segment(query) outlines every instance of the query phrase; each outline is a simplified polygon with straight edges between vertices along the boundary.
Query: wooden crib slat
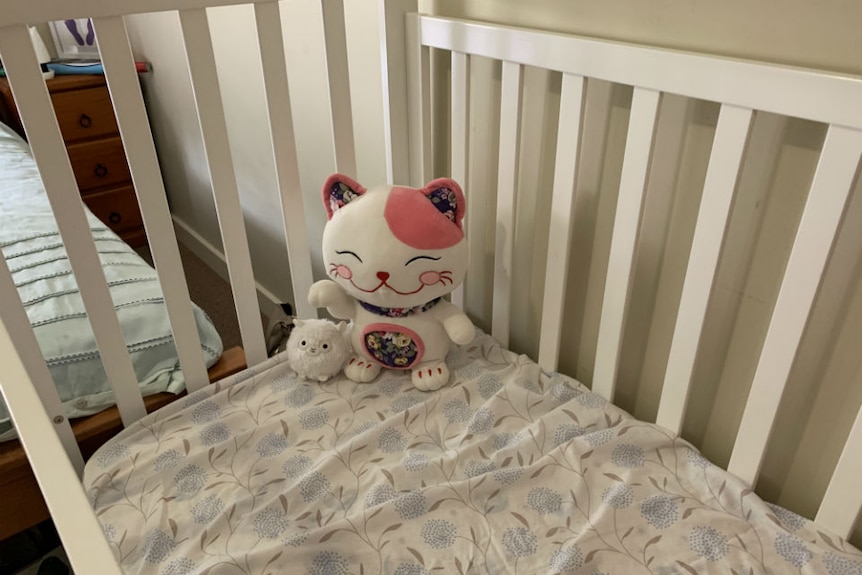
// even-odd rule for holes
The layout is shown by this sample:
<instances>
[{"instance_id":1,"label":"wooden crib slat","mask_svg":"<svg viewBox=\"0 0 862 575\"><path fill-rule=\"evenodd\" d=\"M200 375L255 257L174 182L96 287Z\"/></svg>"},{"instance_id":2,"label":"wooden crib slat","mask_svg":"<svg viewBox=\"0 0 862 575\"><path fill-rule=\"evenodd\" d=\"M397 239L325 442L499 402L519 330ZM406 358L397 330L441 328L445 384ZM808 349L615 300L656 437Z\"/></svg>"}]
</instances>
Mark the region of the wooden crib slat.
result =
<instances>
[{"instance_id":1,"label":"wooden crib slat","mask_svg":"<svg viewBox=\"0 0 862 575\"><path fill-rule=\"evenodd\" d=\"M623 331L635 250L656 122L660 93L652 90L635 87L633 97L611 245L601 316L592 389L610 401L613 397Z\"/></svg>"},{"instance_id":2,"label":"wooden crib slat","mask_svg":"<svg viewBox=\"0 0 862 575\"><path fill-rule=\"evenodd\" d=\"M326 51L326 57L329 87L329 100L332 117L336 167L338 172L357 177L356 155L354 145L352 110L348 66L344 6L343 0L328 0L321 3ZM257 4L257 10L267 5ZM298 296L297 301L306 299Z\"/></svg>"},{"instance_id":3,"label":"wooden crib slat","mask_svg":"<svg viewBox=\"0 0 862 575\"><path fill-rule=\"evenodd\" d=\"M422 37L419 14L411 13L406 16L407 24L405 32L406 42L408 115L409 131L409 147L410 185L418 187L424 186L430 176L432 163L430 89L430 52L428 47L422 45Z\"/></svg>"},{"instance_id":4,"label":"wooden crib slat","mask_svg":"<svg viewBox=\"0 0 862 575\"><path fill-rule=\"evenodd\" d=\"M522 86L523 70L520 65L510 62L502 62L502 75L499 150L497 197L495 236L495 257L492 318L492 335L503 347L507 347L509 343L513 249L515 229L515 196L518 178Z\"/></svg>"},{"instance_id":5,"label":"wooden crib slat","mask_svg":"<svg viewBox=\"0 0 862 575\"><path fill-rule=\"evenodd\" d=\"M862 475L862 408L861 406L843 449L837 465L815 518L815 523L832 531L845 538L849 538L862 511L862 492L859 488L859 482Z\"/></svg>"},{"instance_id":6,"label":"wooden crib slat","mask_svg":"<svg viewBox=\"0 0 862 575\"><path fill-rule=\"evenodd\" d=\"M580 153L581 126L584 108L585 82L582 76L563 74L560 107L558 123L554 180L551 204L551 215L544 289L538 363L546 371L557 371L563 323L563 310L565 302L571 241L574 224L575 189Z\"/></svg>"},{"instance_id":7,"label":"wooden crib slat","mask_svg":"<svg viewBox=\"0 0 862 575\"><path fill-rule=\"evenodd\" d=\"M465 188L468 183L469 147L469 100L470 64L468 55L458 52L451 52L451 140L451 177ZM466 287L466 281L452 293L452 302L462 310L465 306L464 296ZM465 217L464 226L466 234L467 221Z\"/></svg>"},{"instance_id":8,"label":"wooden crib slat","mask_svg":"<svg viewBox=\"0 0 862 575\"><path fill-rule=\"evenodd\" d=\"M829 129L783 279L730 459L728 470L751 485L756 483L780 402L830 252L857 169L862 149L862 131L832 125Z\"/></svg>"},{"instance_id":9,"label":"wooden crib slat","mask_svg":"<svg viewBox=\"0 0 862 575\"><path fill-rule=\"evenodd\" d=\"M686 148L698 104L680 96L664 93L661 99L655 135L656 143L651 160L637 245L645 247L637 252L632 273L632 290L622 356L632 358L631 364L621 358L620 369L620 383L627 391L627 397L617 401L629 401L633 411L644 414L655 413L658 408L670 341L661 335L670 336L679 300L678 282L683 281L680 272L685 272L685 253L680 253L679 227L672 225L680 213L685 213L690 201L687 196L694 195L699 202L700 196L678 190L685 168ZM632 377L638 378L637 390L633 389Z\"/></svg>"},{"instance_id":10,"label":"wooden crib slat","mask_svg":"<svg viewBox=\"0 0 862 575\"><path fill-rule=\"evenodd\" d=\"M209 381L185 277L162 178L125 24L121 17L92 19L109 90L148 237L148 242L159 277L175 343L186 386L189 391L194 391L207 385Z\"/></svg>"},{"instance_id":11,"label":"wooden crib slat","mask_svg":"<svg viewBox=\"0 0 862 575\"><path fill-rule=\"evenodd\" d=\"M0 252L0 321L5 325L7 332L15 334L15 351L18 355L40 399L48 417L53 423L62 445L77 474L83 474L84 461L61 402L59 395L14 282L5 258ZM14 384L19 380L0 372L0 393L4 393L3 388ZM6 404L15 417L14 406L8 400ZM7 363L3 360L0 364L0 369L6 367Z\"/></svg>"},{"instance_id":12,"label":"wooden crib slat","mask_svg":"<svg viewBox=\"0 0 862 575\"><path fill-rule=\"evenodd\" d=\"M590 143L580 149L579 168L576 182L574 231L577 239L572 242L570 261L583 271L568 278L566 319L574 328L566 334L574 354L573 362L576 366L576 375L581 381L591 382L594 366L603 287L606 274L605 259L596 255L609 253L610 240L598 230L612 229L613 212L604 208L606 203L611 204L614 199L607 193L601 193L604 171L603 166L609 134L608 129L611 116L614 87L611 83L589 79L587 83L584 105L582 132L582 140ZM609 223L605 225L606 217Z\"/></svg>"},{"instance_id":13,"label":"wooden crib slat","mask_svg":"<svg viewBox=\"0 0 862 575\"><path fill-rule=\"evenodd\" d=\"M5 316L0 324L0 375L3 395L53 520L57 528L67 555L76 573L101 573L122 575L112 550L81 486L78 465L72 463L60 437L55 432L55 426L23 362L22 356L16 353L16 341L23 344L21 331L16 331L14 341L10 333L11 324L7 324ZM0 273L0 277L9 279L8 268Z\"/></svg>"},{"instance_id":14,"label":"wooden crib slat","mask_svg":"<svg viewBox=\"0 0 862 575\"><path fill-rule=\"evenodd\" d=\"M280 192L279 197L285 230L293 291L296 310L299 317L308 318L318 318L318 311L308 301L307 295L313 282L312 266L303 206L303 200L286 67L280 9L278 2L266 4L256 4L255 10L271 136L275 160L276 173ZM351 132L351 149L343 154L342 158L352 158L352 136ZM336 149L337 162L339 156Z\"/></svg>"},{"instance_id":15,"label":"wooden crib slat","mask_svg":"<svg viewBox=\"0 0 862 575\"><path fill-rule=\"evenodd\" d=\"M418 0L383 0L377 4L381 11L383 46L382 60L384 113L383 120L387 176L392 183L402 183L410 181L407 81L407 56L405 52L406 38L407 15L418 11Z\"/></svg>"},{"instance_id":16,"label":"wooden crib slat","mask_svg":"<svg viewBox=\"0 0 862 575\"><path fill-rule=\"evenodd\" d=\"M732 202L752 119L752 110L723 104L720 113L708 168L675 327L656 422L674 433L680 432L691 385L691 380L698 348Z\"/></svg>"},{"instance_id":17,"label":"wooden crib slat","mask_svg":"<svg viewBox=\"0 0 862 575\"><path fill-rule=\"evenodd\" d=\"M28 139L66 250L83 303L92 327L105 371L112 386L123 423L127 426L147 414L138 388L137 380L92 235L46 86L34 53L27 28L23 26L5 27L0 35L0 52Z\"/></svg>"},{"instance_id":18,"label":"wooden crib slat","mask_svg":"<svg viewBox=\"0 0 862 575\"><path fill-rule=\"evenodd\" d=\"M180 11L180 20L207 163L212 182L213 194L243 345L249 365L254 365L265 360L267 356L258 304L249 249L230 148L216 68L207 15L205 10Z\"/></svg>"}]
</instances>

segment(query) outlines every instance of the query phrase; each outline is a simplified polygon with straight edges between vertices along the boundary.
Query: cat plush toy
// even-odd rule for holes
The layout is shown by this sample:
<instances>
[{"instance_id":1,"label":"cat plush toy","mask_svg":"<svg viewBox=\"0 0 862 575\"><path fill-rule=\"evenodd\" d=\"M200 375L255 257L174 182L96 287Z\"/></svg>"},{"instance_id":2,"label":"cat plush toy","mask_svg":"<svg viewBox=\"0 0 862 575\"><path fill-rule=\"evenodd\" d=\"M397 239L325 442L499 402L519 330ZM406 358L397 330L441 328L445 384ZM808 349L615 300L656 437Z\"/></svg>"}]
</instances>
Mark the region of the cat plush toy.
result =
<instances>
[{"instance_id":1,"label":"cat plush toy","mask_svg":"<svg viewBox=\"0 0 862 575\"><path fill-rule=\"evenodd\" d=\"M467 266L467 247L462 225L465 209L465 200L459 185L451 179L437 179L420 189L398 186L381 186L367 190L349 177L338 174L328 177L323 189L323 200L329 219L324 229L322 245L324 261L331 279L315 282L309 293L309 302L316 307L326 307L334 317L352 320L351 341L353 355L343 369L347 377L356 382L371 382L382 369L411 370L415 388L434 391L447 383L450 375L445 359L451 342L464 345L473 340L475 329L468 317L443 297L463 281Z\"/></svg>"}]
</instances>

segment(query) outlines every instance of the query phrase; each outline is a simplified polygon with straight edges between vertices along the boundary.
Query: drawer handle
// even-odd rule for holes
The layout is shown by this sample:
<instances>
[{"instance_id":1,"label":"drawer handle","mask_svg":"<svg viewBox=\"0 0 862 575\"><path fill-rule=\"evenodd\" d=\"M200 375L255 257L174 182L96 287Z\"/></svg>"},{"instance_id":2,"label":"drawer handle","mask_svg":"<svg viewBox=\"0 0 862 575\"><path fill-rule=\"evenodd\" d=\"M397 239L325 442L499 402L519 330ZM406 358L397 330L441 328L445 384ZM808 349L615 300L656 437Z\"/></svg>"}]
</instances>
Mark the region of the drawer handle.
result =
<instances>
[{"instance_id":1,"label":"drawer handle","mask_svg":"<svg viewBox=\"0 0 862 575\"><path fill-rule=\"evenodd\" d=\"M100 163L98 164L97 164L94 170L94 173L97 177L102 178L108 175L108 168L103 165Z\"/></svg>"},{"instance_id":2,"label":"drawer handle","mask_svg":"<svg viewBox=\"0 0 862 575\"><path fill-rule=\"evenodd\" d=\"M117 212L111 212L108 219L109 219L109 223L114 224L119 224L122 218L121 215Z\"/></svg>"},{"instance_id":3,"label":"drawer handle","mask_svg":"<svg viewBox=\"0 0 862 575\"><path fill-rule=\"evenodd\" d=\"M80 118L79 119L79 125L84 128L88 128L92 126L93 122L91 117L86 114L81 114Z\"/></svg>"}]
</instances>

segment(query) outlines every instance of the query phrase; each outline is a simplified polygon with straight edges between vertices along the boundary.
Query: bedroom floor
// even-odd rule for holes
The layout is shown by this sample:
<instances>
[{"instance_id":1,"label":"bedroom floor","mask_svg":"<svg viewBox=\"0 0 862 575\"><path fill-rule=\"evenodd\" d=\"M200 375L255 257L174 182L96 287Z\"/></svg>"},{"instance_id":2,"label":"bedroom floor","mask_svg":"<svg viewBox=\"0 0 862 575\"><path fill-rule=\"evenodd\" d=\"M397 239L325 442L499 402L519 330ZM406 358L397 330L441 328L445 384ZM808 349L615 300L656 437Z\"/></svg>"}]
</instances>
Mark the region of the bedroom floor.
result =
<instances>
[{"instance_id":1,"label":"bedroom floor","mask_svg":"<svg viewBox=\"0 0 862 575\"><path fill-rule=\"evenodd\" d=\"M59 547L47 554L38 561L19 571L14 575L73 575L67 558L63 549Z\"/></svg>"},{"instance_id":2,"label":"bedroom floor","mask_svg":"<svg viewBox=\"0 0 862 575\"><path fill-rule=\"evenodd\" d=\"M37 526L0 542L0 575L67 575L72 573L66 556L56 531L51 521L47 521Z\"/></svg>"},{"instance_id":3,"label":"bedroom floor","mask_svg":"<svg viewBox=\"0 0 862 575\"><path fill-rule=\"evenodd\" d=\"M191 251L183 245L179 244L181 258L188 284L191 299L209 315L222 339L225 349L241 345L241 338L237 319L235 313L230 285ZM152 266L153 262L148 246L144 246L136 249L139 255Z\"/></svg>"}]
</instances>

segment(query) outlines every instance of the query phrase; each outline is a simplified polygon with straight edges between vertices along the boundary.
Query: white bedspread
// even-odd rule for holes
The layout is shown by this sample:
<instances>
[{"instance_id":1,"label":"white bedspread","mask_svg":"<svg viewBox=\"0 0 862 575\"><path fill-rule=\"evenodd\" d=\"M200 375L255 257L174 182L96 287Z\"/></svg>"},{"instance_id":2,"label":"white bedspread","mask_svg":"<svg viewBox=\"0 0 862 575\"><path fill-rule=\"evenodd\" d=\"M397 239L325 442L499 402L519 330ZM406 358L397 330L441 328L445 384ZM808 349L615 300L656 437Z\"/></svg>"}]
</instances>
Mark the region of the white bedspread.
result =
<instances>
[{"instance_id":1,"label":"white bedspread","mask_svg":"<svg viewBox=\"0 0 862 575\"><path fill-rule=\"evenodd\" d=\"M109 540L127 572L166 575L194 573L297 574L325 575L465 573L656 573L823 573L842 575L862 573L862 553L793 513L766 504L736 479L710 463L686 443L654 425L637 421L566 376L543 374L534 362L501 349L489 336L480 335L474 344L450 354L454 380L439 392L424 393L412 388L409 375L385 374L372 384L356 384L342 378L323 384L298 381L279 357L167 407L124 431L89 460L84 483Z\"/></svg>"},{"instance_id":2,"label":"white bedspread","mask_svg":"<svg viewBox=\"0 0 862 575\"><path fill-rule=\"evenodd\" d=\"M77 417L92 414L111 406L115 402L68 258L34 160L26 142L5 125L0 124L0 251L6 260L68 417ZM88 210L87 216L142 393L148 395L165 391L178 393L185 387L157 274L139 255ZM214 364L222 354L223 344L211 321L201 309L195 306L194 312L207 367ZM0 441L14 438L16 434L5 405L0 400Z\"/></svg>"}]
</instances>

